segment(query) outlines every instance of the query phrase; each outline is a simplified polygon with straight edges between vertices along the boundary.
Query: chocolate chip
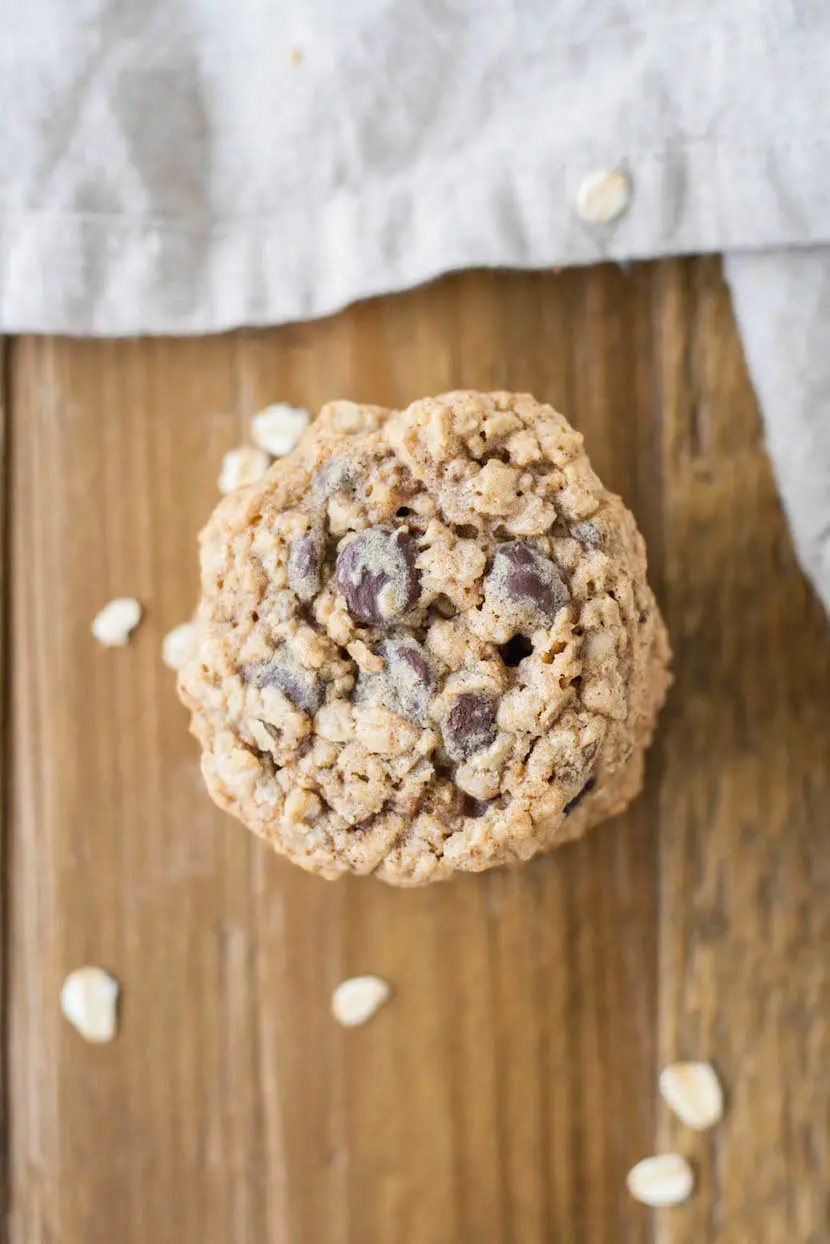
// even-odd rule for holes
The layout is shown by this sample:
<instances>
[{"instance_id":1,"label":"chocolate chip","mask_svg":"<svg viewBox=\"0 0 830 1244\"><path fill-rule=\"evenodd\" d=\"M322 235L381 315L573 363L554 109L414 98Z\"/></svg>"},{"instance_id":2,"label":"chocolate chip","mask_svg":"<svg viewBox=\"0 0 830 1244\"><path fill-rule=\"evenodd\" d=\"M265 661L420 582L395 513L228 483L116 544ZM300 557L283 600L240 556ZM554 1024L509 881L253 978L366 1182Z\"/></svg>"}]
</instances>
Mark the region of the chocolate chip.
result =
<instances>
[{"instance_id":1,"label":"chocolate chip","mask_svg":"<svg viewBox=\"0 0 830 1244\"><path fill-rule=\"evenodd\" d=\"M431 673L427 659L422 649L413 640L410 645L402 644L392 649L390 655L390 659L396 660L412 670L416 678L422 683L428 683L431 679Z\"/></svg>"},{"instance_id":2,"label":"chocolate chip","mask_svg":"<svg viewBox=\"0 0 830 1244\"><path fill-rule=\"evenodd\" d=\"M563 810L565 816L569 816L579 804L594 788L596 784L596 779L591 776L580 791L570 800L565 805Z\"/></svg>"},{"instance_id":3,"label":"chocolate chip","mask_svg":"<svg viewBox=\"0 0 830 1244\"><path fill-rule=\"evenodd\" d=\"M393 530L385 527L372 527L361 532L338 553L335 574L337 589L345 598L349 612L356 621L371 625L386 625L397 620L410 609L418 599L420 576L416 568L416 549L406 529Z\"/></svg>"},{"instance_id":4,"label":"chocolate chip","mask_svg":"<svg viewBox=\"0 0 830 1244\"><path fill-rule=\"evenodd\" d=\"M476 799L465 793L462 803L462 815L472 818L479 818L486 814L491 807L492 801L484 801Z\"/></svg>"},{"instance_id":5,"label":"chocolate chip","mask_svg":"<svg viewBox=\"0 0 830 1244\"><path fill-rule=\"evenodd\" d=\"M584 521L573 525L570 529L570 535L586 548L596 548L601 546L604 538L592 522Z\"/></svg>"},{"instance_id":6,"label":"chocolate chip","mask_svg":"<svg viewBox=\"0 0 830 1244\"><path fill-rule=\"evenodd\" d=\"M551 621L569 598L570 594L554 563L527 544L516 542L497 545L492 567L485 580L485 594L496 596L501 603L521 608Z\"/></svg>"},{"instance_id":7,"label":"chocolate chip","mask_svg":"<svg viewBox=\"0 0 830 1244\"><path fill-rule=\"evenodd\" d=\"M354 486L364 473L364 467L346 459L334 458L324 465L314 476L312 487L314 495L318 500L322 501L339 492L352 493Z\"/></svg>"},{"instance_id":8,"label":"chocolate chip","mask_svg":"<svg viewBox=\"0 0 830 1244\"><path fill-rule=\"evenodd\" d=\"M316 673L303 667L283 649L278 652L269 664L257 670L255 678L257 686L261 689L273 686L280 690L297 709L312 716L322 704L324 690L322 682Z\"/></svg>"},{"instance_id":9,"label":"chocolate chip","mask_svg":"<svg viewBox=\"0 0 830 1244\"><path fill-rule=\"evenodd\" d=\"M325 553L325 532L320 528L314 528L292 543L289 551L288 568L288 586L302 602L306 603L314 599L320 589L322 580L321 574Z\"/></svg>"},{"instance_id":10,"label":"chocolate chip","mask_svg":"<svg viewBox=\"0 0 830 1244\"><path fill-rule=\"evenodd\" d=\"M379 649L385 663L384 677L388 682L388 689L397 711L406 719L421 725L426 725L428 705L435 686L435 677L429 657L424 648L412 638L394 638L384 642Z\"/></svg>"},{"instance_id":11,"label":"chocolate chip","mask_svg":"<svg viewBox=\"0 0 830 1244\"><path fill-rule=\"evenodd\" d=\"M432 603L431 608L438 616L446 619L450 619L456 616L458 611L450 598L441 592Z\"/></svg>"},{"instance_id":12,"label":"chocolate chip","mask_svg":"<svg viewBox=\"0 0 830 1244\"><path fill-rule=\"evenodd\" d=\"M462 761L491 744L496 736L495 713L495 701L491 696L477 692L464 692L457 696L442 723L442 735L447 752L453 760Z\"/></svg>"}]
</instances>

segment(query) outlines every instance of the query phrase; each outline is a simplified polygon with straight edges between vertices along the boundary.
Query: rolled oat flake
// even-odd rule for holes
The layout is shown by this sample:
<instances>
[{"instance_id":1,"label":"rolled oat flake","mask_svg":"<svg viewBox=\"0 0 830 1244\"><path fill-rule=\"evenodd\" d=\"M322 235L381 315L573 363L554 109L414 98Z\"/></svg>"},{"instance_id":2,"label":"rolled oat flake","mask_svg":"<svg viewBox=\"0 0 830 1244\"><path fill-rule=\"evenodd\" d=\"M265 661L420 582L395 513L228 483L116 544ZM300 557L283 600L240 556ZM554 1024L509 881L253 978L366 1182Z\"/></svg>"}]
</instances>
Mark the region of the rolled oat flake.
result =
<instances>
[{"instance_id":1,"label":"rolled oat flake","mask_svg":"<svg viewBox=\"0 0 830 1244\"><path fill-rule=\"evenodd\" d=\"M688 1161L682 1154L667 1153L646 1158L635 1165L629 1172L626 1179L627 1188L634 1199L646 1205L656 1208L676 1206L686 1201L694 1189L694 1173Z\"/></svg>"},{"instance_id":2,"label":"rolled oat flake","mask_svg":"<svg viewBox=\"0 0 830 1244\"><path fill-rule=\"evenodd\" d=\"M61 1008L64 1015L86 1041L96 1044L111 1042L114 1038L117 1030L117 1011L119 992L119 983L101 967L89 965L70 972L66 978L61 989Z\"/></svg>"},{"instance_id":3,"label":"rolled oat flake","mask_svg":"<svg viewBox=\"0 0 830 1244\"><path fill-rule=\"evenodd\" d=\"M720 1083L712 1065L707 1062L678 1062L667 1065L660 1073L659 1087L662 1098L679 1119L688 1126L696 1130L706 1130L719 1122L723 1115L723 1093Z\"/></svg>"},{"instance_id":4,"label":"rolled oat flake","mask_svg":"<svg viewBox=\"0 0 830 1244\"><path fill-rule=\"evenodd\" d=\"M251 423L251 433L253 441L258 447L274 457L285 456L293 450L310 423L310 416L308 410L283 403L277 403L266 408L254 416Z\"/></svg>"},{"instance_id":5,"label":"rolled oat flake","mask_svg":"<svg viewBox=\"0 0 830 1244\"><path fill-rule=\"evenodd\" d=\"M180 669L189 658L195 648L196 642L196 629L193 623L181 623L165 635L162 644L162 660L167 667L174 670Z\"/></svg>"},{"instance_id":6,"label":"rolled oat flake","mask_svg":"<svg viewBox=\"0 0 830 1244\"><path fill-rule=\"evenodd\" d=\"M103 607L93 620L91 627L93 636L104 646L126 646L131 633L140 622L142 614L141 604L137 599L124 597L111 600Z\"/></svg>"},{"instance_id":7,"label":"rolled oat flake","mask_svg":"<svg viewBox=\"0 0 830 1244\"><path fill-rule=\"evenodd\" d=\"M267 453L260 448L251 446L242 446L228 452L224 455L217 483L220 492L225 495L256 482L264 476L270 464L270 459Z\"/></svg>"},{"instance_id":8,"label":"rolled oat flake","mask_svg":"<svg viewBox=\"0 0 830 1244\"><path fill-rule=\"evenodd\" d=\"M351 1027L363 1024L377 1012L391 996L391 988L387 982L375 976L365 975L345 980L339 984L333 992L331 1006L332 1013L337 1022L346 1027Z\"/></svg>"}]
</instances>

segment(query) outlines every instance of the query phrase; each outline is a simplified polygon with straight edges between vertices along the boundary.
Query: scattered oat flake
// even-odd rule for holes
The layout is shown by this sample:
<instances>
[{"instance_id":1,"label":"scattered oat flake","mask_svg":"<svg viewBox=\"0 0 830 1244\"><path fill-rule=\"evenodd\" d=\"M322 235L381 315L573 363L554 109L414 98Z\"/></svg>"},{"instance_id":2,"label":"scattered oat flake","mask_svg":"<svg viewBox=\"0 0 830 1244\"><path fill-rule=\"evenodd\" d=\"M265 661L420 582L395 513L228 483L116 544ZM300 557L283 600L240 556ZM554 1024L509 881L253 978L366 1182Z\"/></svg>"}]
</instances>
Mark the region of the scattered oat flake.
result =
<instances>
[{"instance_id":1,"label":"scattered oat flake","mask_svg":"<svg viewBox=\"0 0 830 1244\"><path fill-rule=\"evenodd\" d=\"M260 448L244 446L230 451L224 455L218 482L219 491L226 495L240 488L254 483L266 473L270 464L269 455Z\"/></svg>"},{"instance_id":2,"label":"scattered oat flake","mask_svg":"<svg viewBox=\"0 0 830 1244\"><path fill-rule=\"evenodd\" d=\"M657 1208L676 1206L686 1201L693 1191L695 1182L693 1170L685 1157L676 1153L667 1153L643 1159L630 1170L626 1179L627 1188L634 1199L648 1206Z\"/></svg>"},{"instance_id":3,"label":"scattered oat flake","mask_svg":"<svg viewBox=\"0 0 830 1244\"><path fill-rule=\"evenodd\" d=\"M288 64L293 67L299 65L302 59L302 54L299 48L293 47L288 52Z\"/></svg>"},{"instance_id":4,"label":"scattered oat flake","mask_svg":"<svg viewBox=\"0 0 830 1244\"><path fill-rule=\"evenodd\" d=\"M696 1130L706 1130L720 1121L723 1115L723 1092L715 1070L709 1062L677 1062L667 1066L660 1072L659 1083L660 1092L664 1101L683 1123Z\"/></svg>"},{"instance_id":5,"label":"scattered oat flake","mask_svg":"<svg viewBox=\"0 0 830 1244\"><path fill-rule=\"evenodd\" d=\"M375 976L367 975L345 980L338 985L332 994L331 1009L334 1017L342 1026L351 1027L361 1025L374 1015L390 997L391 989L387 982Z\"/></svg>"},{"instance_id":6,"label":"scattered oat flake","mask_svg":"<svg viewBox=\"0 0 830 1244\"><path fill-rule=\"evenodd\" d=\"M75 970L66 977L61 990L61 1008L64 1015L87 1042L94 1043L105 1043L113 1040L117 1030L117 1008L119 992L118 982L102 968L94 966L86 966Z\"/></svg>"},{"instance_id":7,"label":"scattered oat flake","mask_svg":"<svg viewBox=\"0 0 830 1244\"><path fill-rule=\"evenodd\" d=\"M180 670L194 650L196 641L196 630L193 623L188 622L179 625L166 634L162 643L162 660L167 667L174 670Z\"/></svg>"},{"instance_id":8,"label":"scattered oat flake","mask_svg":"<svg viewBox=\"0 0 830 1244\"><path fill-rule=\"evenodd\" d=\"M308 410L281 403L270 405L252 418L251 433L254 443L269 454L275 457L285 456L293 450L310 423L310 416Z\"/></svg>"},{"instance_id":9,"label":"scattered oat flake","mask_svg":"<svg viewBox=\"0 0 830 1244\"><path fill-rule=\"evenodd\" d=\"M578 214L585 220L591 223L601 224L610 223L623 213L629 204L631 193L631 183L627 174L619 170L598 170L585 178L579 186L576 202Z\"/></svg>"},{"instance_id":10,"label":"scattered oat flake","mask_svg":"<svg viewBox=\"0 0 830 1244\"><path fill-rule=\"evenodd\" d=\"M142 615L142 608L138 600L131 598L114 598L96 616L91 625L92 634L104 646L125 646L128 642L131 631L138 625Z\"/></svg>"}]
</instances>

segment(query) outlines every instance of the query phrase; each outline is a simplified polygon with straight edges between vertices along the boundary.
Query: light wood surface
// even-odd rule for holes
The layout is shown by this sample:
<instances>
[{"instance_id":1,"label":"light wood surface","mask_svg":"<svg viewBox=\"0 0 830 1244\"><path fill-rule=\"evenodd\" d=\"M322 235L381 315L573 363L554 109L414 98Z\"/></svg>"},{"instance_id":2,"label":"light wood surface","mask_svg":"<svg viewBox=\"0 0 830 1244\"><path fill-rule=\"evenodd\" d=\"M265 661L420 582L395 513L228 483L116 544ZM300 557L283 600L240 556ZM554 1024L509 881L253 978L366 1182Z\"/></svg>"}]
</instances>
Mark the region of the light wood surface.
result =
<instances>
[{"instance_id":1,"label":"light wood surface","mask_svg":"<svg viewBox=\"0 0 830 1244\"><path fill-rule=\"evenodd\" d=\"M4 513L10 518L11 590L5 683L8 762L3 897L6 939L5 1183L11 1244L799 1244L830 1242L830 723L830 637L825 619L795 565L717 260L708 259L554 274L461 274L411 293L358 306L322 323L194 341L88 342L18 338L6 350L11 462ZM369 880L328 884L286 865L210 804L200 785L197 754L159 649L164 632L187 617L196 593L195 534L215 501L220 455L242 439L250 414L273 399L316 407L333 395L394 405L455 386L530 390L560 407L584 432L597 470L632 505L649 543L651 575L676 647L676 682L650 762L647 790L627 814L577 845L529 866L403 893ZM712 1058L726 1085L729 1111L717 1131L697 1136L670 1119L655 1090L659 1065L675 1057ZM106 966L123 984L120 1035L111 1046L88 1047L59 1014L62 977L85 962ZM695 1162L700 1189L687 1206L654 1214L632 1203L624 1174L641 1156L676 1147ZM372 971L392 982L395 998L366 1028L342 1032L328 1016L329 992L342 977ZM90 619L112 595L138 595L147 613L128 650L103 650L90 638Z\"/></svg>"}]
</instances>

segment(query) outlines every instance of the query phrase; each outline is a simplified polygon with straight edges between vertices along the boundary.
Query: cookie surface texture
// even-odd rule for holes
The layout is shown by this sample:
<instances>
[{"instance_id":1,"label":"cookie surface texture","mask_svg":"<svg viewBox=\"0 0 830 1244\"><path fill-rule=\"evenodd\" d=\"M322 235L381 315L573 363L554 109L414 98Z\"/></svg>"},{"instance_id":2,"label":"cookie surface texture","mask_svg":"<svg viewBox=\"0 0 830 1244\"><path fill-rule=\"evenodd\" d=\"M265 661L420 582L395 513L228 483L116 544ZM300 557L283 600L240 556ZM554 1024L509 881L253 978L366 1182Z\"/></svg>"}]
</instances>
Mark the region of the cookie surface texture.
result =
<instances>
[{"instance_id":1,"label":"cookie surface texture","mask_svg":"<svg viewBox=\"0 0 830 1244\"><path fill-rule=\"evenodd\" d=\"M202 595L196 619L197 646L178 679L202 753L202 769L212 798L293 861L326 877L372 873L388 882L409 886L526 859L576 837L626 806L641 787L644 755L669 683L667 634L646 579L645 545L630 513L593 472L579 435L557 411L524 394L456 392L415 402L403 412L339 401L326 405L292 454L276 462L262 479L222 499L201 536Z\"/></svg>"}]
</instances>

